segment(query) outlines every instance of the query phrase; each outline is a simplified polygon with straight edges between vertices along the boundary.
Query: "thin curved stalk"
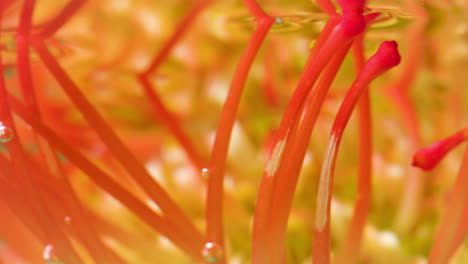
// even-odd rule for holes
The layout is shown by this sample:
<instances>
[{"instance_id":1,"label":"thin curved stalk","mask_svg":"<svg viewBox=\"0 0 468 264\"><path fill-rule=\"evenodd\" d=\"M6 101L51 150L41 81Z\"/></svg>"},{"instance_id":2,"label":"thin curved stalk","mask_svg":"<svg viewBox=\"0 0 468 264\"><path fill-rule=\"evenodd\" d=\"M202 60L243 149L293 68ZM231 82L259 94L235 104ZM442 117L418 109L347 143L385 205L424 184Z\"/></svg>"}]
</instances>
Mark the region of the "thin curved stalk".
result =
<instances>
[{"instance_id":1,"label":"thin curved stalk","mask_svg":"<svg viewBox=\"0 0 468 264\"><path fill-rule=\"evenodd\" d=\"M256 2L252 0L246 0L244 3L252 14L256 17L258 24L248 43L246 48L240 60L233 77L226 101L225 101L216 133L215 140L210 161L207 191L206 208L207 240L211 242L214 242L223 247L224 243L223 212L223 182L225 171L227 155L232 131L245 83L252 64L262 44L274 21L274 19L263 12ZM225 263L225 257L223 254L223 259L218 262Z\"/></svg>"},{"instance_id":2,"label":"thin curved stalk","mask_svg":"<svg viewBox=\"0 0 468 264\"><path fill-rule=\"evenodd\" d=\"M359 142L358 187L354 210L342 248L335 259L337 264L355 263L359 258L363 233L369 212L371 203L372 159L372 124L370 104L370 97L368 89L365 89L358 102L358 124ZM363 34L355 40L353 47L353 53L356 71L360 72L364 66L365 62L363 42Z\"/></svg>"}]
</instances>

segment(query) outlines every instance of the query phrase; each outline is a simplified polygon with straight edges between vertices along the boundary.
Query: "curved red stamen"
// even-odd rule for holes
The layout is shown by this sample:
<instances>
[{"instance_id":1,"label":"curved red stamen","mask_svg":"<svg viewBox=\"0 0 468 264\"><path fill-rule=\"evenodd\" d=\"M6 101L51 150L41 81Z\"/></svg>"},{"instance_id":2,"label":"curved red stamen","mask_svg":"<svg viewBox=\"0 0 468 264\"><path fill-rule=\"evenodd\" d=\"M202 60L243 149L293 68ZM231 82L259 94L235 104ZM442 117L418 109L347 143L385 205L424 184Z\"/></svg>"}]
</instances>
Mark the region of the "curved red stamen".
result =
<instances>
[{"instance_id":1,"label":"curved red stamen","mask_svg":"<svg viewBox=\"0 0 468 264\"><path fill-rule=\"evenodd\" d=\"M351 112L363 90L362 88L380 75L387 71L391 68L399 64L401 59L397 49L399 45L394 41L385 41L380 46L375 55L370 58L356 80L344 101L340 110L337 115L332 131L332 134L337 135L341 134L351 114Z\"/></svg>"},{"instance_id":2,"label":"curved red stamen","mask_svg":"<svg viewBox=\"0 0 468 264\"><path fill-rule=\"evenodd\" d=\"M332 128L330 140L327 148L322 167L319 183L315 224L315 238L313 254L313 259L314 263L330 263L330 207L332 192L334 169L339 148L343 132L350 118L352 112L360 96L370 82L386 71L395 66L400 62L400 56L397 48L398 44L394 41L384 41L381 45L375 55L369 59L356 79L346 96L339 110Z\"/></svg>"}]
</instances>

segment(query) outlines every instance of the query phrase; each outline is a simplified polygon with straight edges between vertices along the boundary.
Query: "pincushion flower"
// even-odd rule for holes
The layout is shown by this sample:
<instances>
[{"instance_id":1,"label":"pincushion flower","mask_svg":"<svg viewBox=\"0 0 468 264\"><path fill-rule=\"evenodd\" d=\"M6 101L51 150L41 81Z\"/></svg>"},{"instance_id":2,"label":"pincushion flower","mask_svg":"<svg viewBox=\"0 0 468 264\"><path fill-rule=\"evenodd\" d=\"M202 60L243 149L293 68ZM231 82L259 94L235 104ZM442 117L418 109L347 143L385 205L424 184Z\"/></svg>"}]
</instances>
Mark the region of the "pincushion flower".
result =
<instances>
[{"instance_id":1,"label":"pincushion flower","mask_svg":"<svg viewBox=\"0 0 468 264\"><path fill-rule=\"evenodd\" d=\"M462 1L417 0L403 1L326 0L308 1L202 0L176 1L108 0L5 0L0 2L0 107L0 263L96 264L113 263L252 263L256 264L311 263L426 263L467 263L468 199L466 194L468 155L450 151L466 139L465 96L468 80L464 71L468 65L468 6Z\"/></svg>"}]
</instances>

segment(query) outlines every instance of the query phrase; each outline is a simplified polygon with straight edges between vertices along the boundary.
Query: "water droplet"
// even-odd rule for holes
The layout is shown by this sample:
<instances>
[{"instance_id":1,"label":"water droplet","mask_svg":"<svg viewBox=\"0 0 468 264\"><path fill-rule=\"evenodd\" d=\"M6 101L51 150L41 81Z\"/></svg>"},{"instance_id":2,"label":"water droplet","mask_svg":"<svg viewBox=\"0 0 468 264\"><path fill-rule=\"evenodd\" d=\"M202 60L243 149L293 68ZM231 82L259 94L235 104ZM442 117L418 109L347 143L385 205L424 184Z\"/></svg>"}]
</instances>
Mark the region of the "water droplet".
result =
<instances>
[{"instance_id":1,"label":"water droplet","mask_svg":"<svg viewBox=\"0 0 468 264\"><path fill-rule=\"evenodd\" d=\"M202 254L205 259L208 263L215 263L222 258L223 252L223 250L221 246L216 243L212 242L207 242L204 247L202 251Z\"/></svg>"},{"instance_id":2,"label":"water droplet","mask_svg":"<svg viewBox=\"0 0 468 264\"><path fill-rule=\"evenodd\" d=\"M201 171L201 175L204 179L208 179L209 177L209 169L207 168L203 168Z\"/></svg>"},{"instance_id":3,"label":"water droplet","mask_svg":"<svg viewBox=\"0 0 468 264\"><path fill-rule=\"evenodd\" d=\"M46 264L64 264L60 260L55 254L55 250L53 245L48 244L48 245L45 246L43 252L43 258L46 262Z\"/></svg>"},{"instance_id":4,"label":"water droplet","mask_svg":"<svg viewBox=\"0 0 468 264\"><path fill-rule=\"evenodd\" d=\"M310 14L302 13L295 13L293 14L286 15L279 17L275 17L275 22L272 27L271 31L278 33L284 33L299 32L303 31L307 28L315 28L314 24L319 23L325 19L319 15Z\"/></svg>"},{"instance_id":5,"label":"water droplet","mask_svg":"<svg viewBox=\"0 0 468 264\"><path fill-rule=\"evenodd\" d=\"M6 143L12 140L14 136L13 130L11 128L4 126L0 121L0 143Z\"/></svg>"}]
</instances>

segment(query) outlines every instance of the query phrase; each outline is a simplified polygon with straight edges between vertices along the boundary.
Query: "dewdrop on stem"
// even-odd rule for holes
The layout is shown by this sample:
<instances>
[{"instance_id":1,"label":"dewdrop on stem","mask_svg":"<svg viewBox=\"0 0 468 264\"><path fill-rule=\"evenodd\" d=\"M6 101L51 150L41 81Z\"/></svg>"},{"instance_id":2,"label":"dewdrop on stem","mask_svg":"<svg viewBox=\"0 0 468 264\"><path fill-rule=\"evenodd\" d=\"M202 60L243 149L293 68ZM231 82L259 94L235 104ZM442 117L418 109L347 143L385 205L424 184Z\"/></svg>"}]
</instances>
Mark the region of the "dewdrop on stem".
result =
<instances>
[{"instance_id":1,"label":"dewdrop on stem","mask_svg":"<svg viewBox=\"0 0 468 264\"><path fill-rule=\"evenodd\" d=\"M9 142L13 139L14 135L13 131L11 128L4 126L2 122L0 120L0 143L5 143Z\"/></svg>"},{"instance_id":2,"label":"dewdrop on stem","mask_svg":"<svg viewBox=\"0 0 468 264\"><path fill-rule=\"evenodd\" d=\"M64 264L60 260L55 254L55 250L53 245L48 244L48 245L45 246L43 252L43 258L46 264Z\"/></svg>"},{"instance_id":3,"label":"dewdrop on stem","mask_svg":"<svg viewBox=\"0 0 468 264\"><path fill-rule=\"evenodd\" d=\"M210 170L207 168L202 168L201 173L202 178L207 179L210 177Z\"/></svg>"},{"instance_id":4,"label":"dewdrop on stem","mask_svg":"<svg viewBox=\"0 0 468 264\"><path fill-rule=\"evenodd\" d=\"M202 254L206 262L211 263L215 263L217 262L222 258L223 254L223 250L221 246L216 243L212 242L207 242L202 250Z\"/></svg>"}]
</instances>

